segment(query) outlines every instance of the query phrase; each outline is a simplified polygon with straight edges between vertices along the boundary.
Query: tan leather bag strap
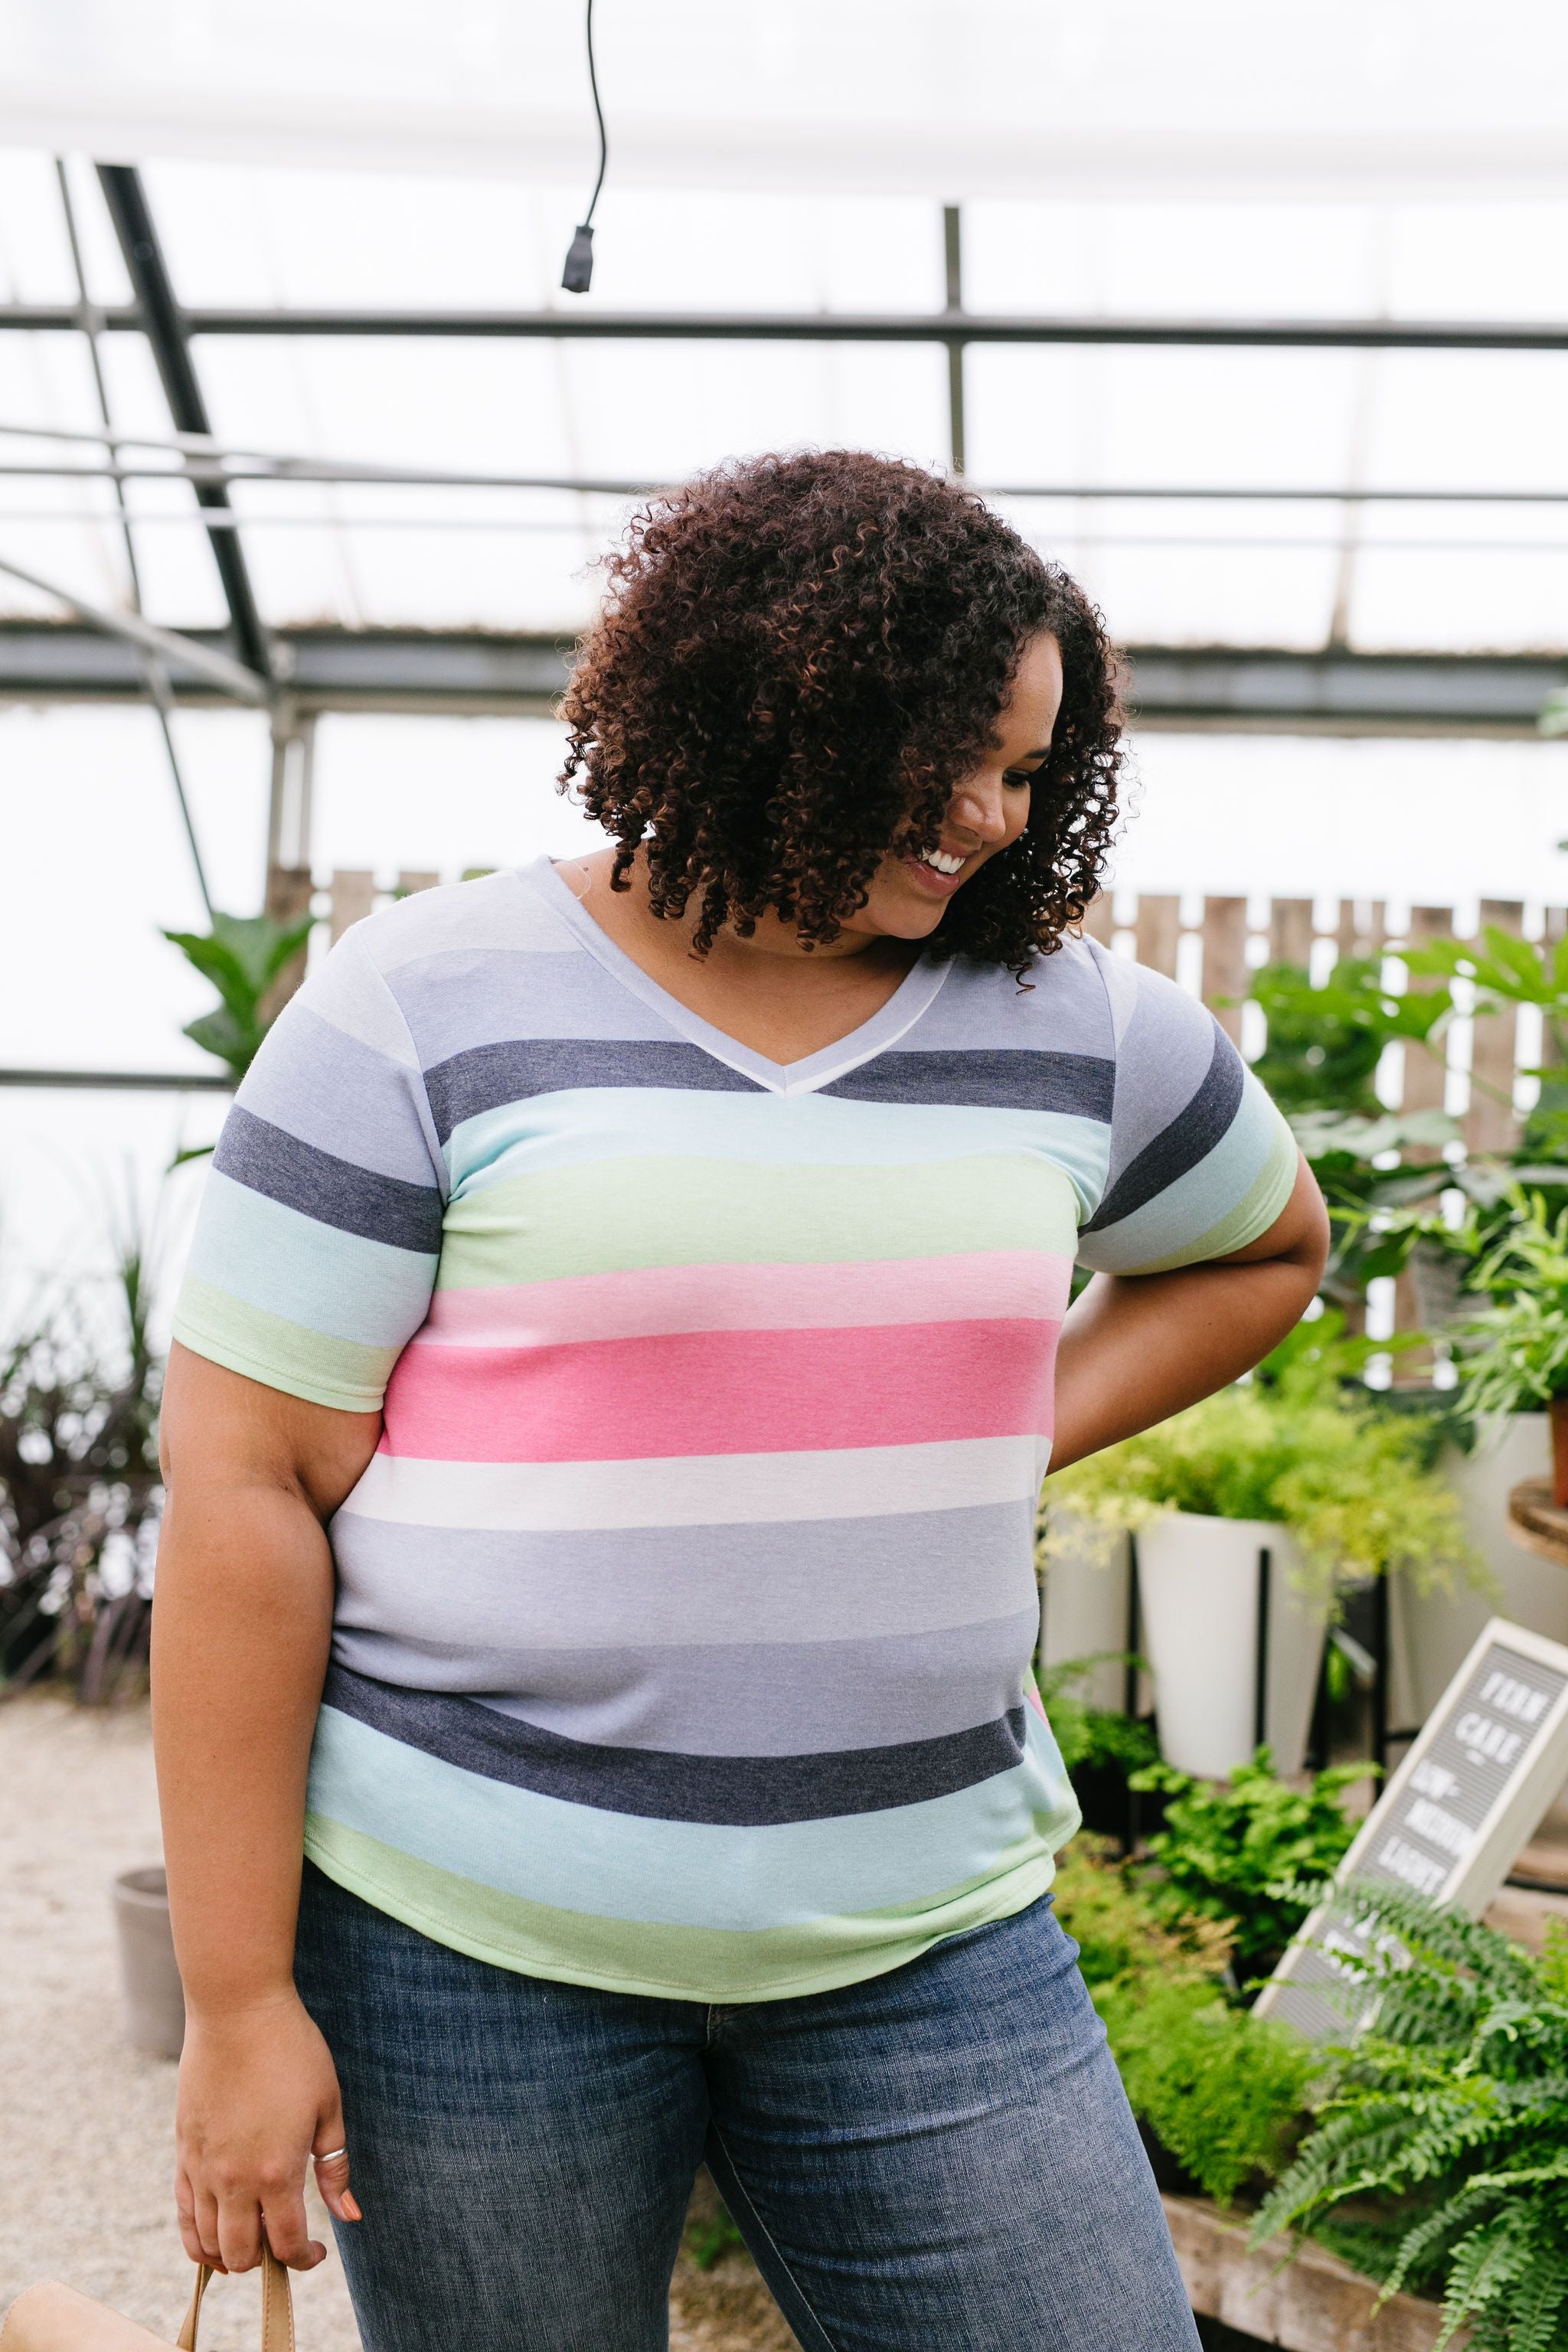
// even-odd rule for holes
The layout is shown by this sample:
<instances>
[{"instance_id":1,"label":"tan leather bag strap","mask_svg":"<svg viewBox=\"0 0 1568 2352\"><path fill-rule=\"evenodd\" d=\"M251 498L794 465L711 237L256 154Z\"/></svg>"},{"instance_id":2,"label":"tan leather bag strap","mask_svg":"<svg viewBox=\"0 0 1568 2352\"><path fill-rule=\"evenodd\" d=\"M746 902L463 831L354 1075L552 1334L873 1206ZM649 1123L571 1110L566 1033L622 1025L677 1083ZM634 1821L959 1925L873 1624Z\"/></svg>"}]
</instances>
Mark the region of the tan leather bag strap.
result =
<instances>
[{"instance_id":1,"label":"tan leather bag strap","mask_svg":"<svg viewBox=\"0 0 1568 2352\"><path fill-rule=\"evenodd\" d=\"M262 2309L261 2352L296 2352L289 2273L272 2253L264 2238L262 2260ZM200 2264L189 2310L177 2339L178 2352L196 2352L199 2315L205 2292L214 2273L209 2265Z\"/></svg>"}]
</instances>

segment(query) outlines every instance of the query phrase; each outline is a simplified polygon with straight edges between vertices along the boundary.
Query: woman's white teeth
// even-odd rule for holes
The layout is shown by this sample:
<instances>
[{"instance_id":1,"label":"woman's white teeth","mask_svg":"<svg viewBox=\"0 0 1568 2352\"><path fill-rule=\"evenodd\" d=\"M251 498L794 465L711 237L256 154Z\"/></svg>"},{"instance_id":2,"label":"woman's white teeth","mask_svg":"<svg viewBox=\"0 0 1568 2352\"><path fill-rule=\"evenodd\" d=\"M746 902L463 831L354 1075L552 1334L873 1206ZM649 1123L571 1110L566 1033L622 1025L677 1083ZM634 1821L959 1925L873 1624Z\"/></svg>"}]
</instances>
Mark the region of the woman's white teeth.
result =
<instances>
[{"instance_id":1,"label":"woman's white teeth","mask_svg":"<svg viewBox=\"0 0 1568 2352\"><path fill-rule=\"evenodd\" d=\"M945 875L956 875L962 868L965 861L963 856L951 856L937 850L930 850L921 854L921 861Z\"/></svg>"}]
</instances>

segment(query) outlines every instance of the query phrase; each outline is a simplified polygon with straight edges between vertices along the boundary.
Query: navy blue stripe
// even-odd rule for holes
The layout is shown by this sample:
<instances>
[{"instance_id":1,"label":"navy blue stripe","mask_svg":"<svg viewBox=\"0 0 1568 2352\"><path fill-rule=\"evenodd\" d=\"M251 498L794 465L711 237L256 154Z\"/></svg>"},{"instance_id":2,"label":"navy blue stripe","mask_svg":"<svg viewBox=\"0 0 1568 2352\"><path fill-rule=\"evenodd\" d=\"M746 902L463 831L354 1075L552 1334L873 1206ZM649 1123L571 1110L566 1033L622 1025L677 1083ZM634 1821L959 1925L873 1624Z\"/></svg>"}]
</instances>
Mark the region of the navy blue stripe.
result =
<instances>
[{"instance_id":1,"label":"navy blue stripe","mask_svg":"<svg viewBox=\"0 0 1568 2352\"><path fill-rule=\"evenodd\" d=\"M638 1817L731 1826L763 1826L866 1813L931 1801L1016 1769L1025 1755L1025 1710L1022 1704L992 1722L943 1738L832 1753L763 1757L711 1757L580 1742L468 1699L384 1684L334 1664L327 1677L322 1702L385 1735L468 1772L577 1804Z\"/></svg>"},{"instance_id":2,"label":"navy blue stripe","mask_svg":"<svg viewBox=\"0 0 1568 2352\"><path fill-rule=\"evenodd\" d=\"M1133 1158L1108 1192L1092 1218L1080 1230L1084 1234L1102 1230L1127 1217L1161 1193L1206 1157L1229 1131L1240 1107L1246 1078L1245 1066L1237 1049L1215 1022L1210 1066L1199 1087L1178 1116Z\"/></svg>"},{"instance_id":3,"label":"navy blue stripe","mask_svg":"<svg viewBox=\"0 0 1568 2352\"><path fill-rule=\"evenodd\" d=\"M443 1206L439 1190L374 1172L310 1145L236 1104L228 1112L214 1158L214 1167L229 1178L329 1227L421 1255L437 1255L442 1241Z\"/></svg>"},{"instance_id":4,"label":"navy blue stripe","mask_svg":"<svg viewBox=\"0 0 1568 2352\"><path fill-rule=\"evenodd\" d=\"M889 1051L819 1089L823 1095L888 1103L1060 1112L1103 1123L1110 1121L1115 1081L1115 1062L1100 1056L1041 1050L989 1048L973 1050Z\"/></svg>"},{"instance_id":5,"label":"navy blue stripe","mask_svg":"<svg viewBox=\"0 0 1568 2352\"><path fill-rule=\"evenodd\" d=\"M672 1041L542 1039L507 1040L464 1051L434 1066L426 1075L426 1088L439 1139L444 1144L462 1121L507 1104L547 1093L583 1087L656 1087L715 1091L765 1092L756 1082L694 1045Z\"/></svg>"}]
</instances>

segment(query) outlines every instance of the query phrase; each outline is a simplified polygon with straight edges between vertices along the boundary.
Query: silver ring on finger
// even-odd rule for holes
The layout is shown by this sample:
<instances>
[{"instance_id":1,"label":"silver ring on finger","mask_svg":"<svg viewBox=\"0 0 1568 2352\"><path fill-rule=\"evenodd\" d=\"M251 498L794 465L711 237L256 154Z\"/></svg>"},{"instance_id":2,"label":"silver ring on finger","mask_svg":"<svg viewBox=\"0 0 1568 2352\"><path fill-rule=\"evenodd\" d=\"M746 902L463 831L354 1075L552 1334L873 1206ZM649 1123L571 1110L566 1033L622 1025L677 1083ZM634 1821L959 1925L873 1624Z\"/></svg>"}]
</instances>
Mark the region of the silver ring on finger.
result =
<instances>
[{"instance_id":1,"label":"silver ring on finger","mask_svg":"<svg viewBox=\"0 0 1568 2352\"><path fill-rule=\"evenodd\" d=\"M331 2151L314 2154L312 2159L318 2165L334 2161L348 2155L347 2146Z\"/></svg>"}]
</instances>

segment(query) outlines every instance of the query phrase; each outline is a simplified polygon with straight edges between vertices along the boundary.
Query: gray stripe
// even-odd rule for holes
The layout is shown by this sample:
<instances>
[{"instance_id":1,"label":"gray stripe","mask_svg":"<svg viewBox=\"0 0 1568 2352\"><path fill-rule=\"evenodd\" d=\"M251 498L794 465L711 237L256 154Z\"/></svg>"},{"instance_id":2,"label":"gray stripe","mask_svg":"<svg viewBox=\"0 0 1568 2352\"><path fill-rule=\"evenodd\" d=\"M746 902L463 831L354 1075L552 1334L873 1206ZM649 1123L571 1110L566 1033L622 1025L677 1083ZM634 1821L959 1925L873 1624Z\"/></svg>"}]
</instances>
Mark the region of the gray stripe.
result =
<instances>
[{"instance_id":1,"label":"gray stripe","mask_svg":"<svg viewBox=\"0 0 1568 2352\"><path fill-rule=\"evenodd\" d=\"M894 1743L965 1729L994 1718L1017 1701L1037 1633L1037 1608L936 1633L891 1635L879 1639L668 1647L599 1646L541 1649L516 1662L518 1676L505 1692L485 1691L479 1678L486 1662L468 1654L433 1656L426 1647L338 1625L332 1654L340 1664L376 1680L453 1694L480 1694L500 1711L590 1742L695 1754L784 1755Z\"/></svg>"},{"instance_id":2,"label":"gray stripe","mask_svg":"<svg viewBox=\"0 0 1568 2352\"><path fill-rule=\"evenodd\" d=\"M1135 1159L1175 1117L1198 1090L1211 1066L1214 1051L1212 1017L1202 1003L1171 979L1126 960L1105 953L1106 990L1122 1004L1121 1037L1114 1049L1118 1075L1108 1184L1113 1186Z\"/></svg>"},{"instance_id":3,"label":"gray stripe","mask_svg":"<svg viewBox=\"0 0 1568 2352\"><path fill-rule=\"evenodd\" d=\"M473 1048L542 1034L552 1037L670 1041L678 1034L669 1022L634 995L575 940L564 926L556 926L565 951L530 951L525 945L508 951L476 948L465 953L456 939L445 953L401 968L394 975L397 1002L425 1066L433 1066Z\"/></svg>"},{"instance_id":4,"label":"gray stripe","mask_svg":"<svg viewBox=\"0 0 1568 2352\"><path fill-rule=\"evenodd\" d=\"M1116 1066L1110 1059L1050 1051L973 1049L966 1051L889 1051L819 1090L822 1094L883 1103L1058 1112L1107 1123L1111 1117Z\"/></svg>"},{"instance_id":5,"label":"gray stripe","mask_svg":"<svg viewBox=\"0 0 1568 2352\"><path fill-rule=\"evenodd\" d=\"M419 1185L440 1180L418 1113L419 1079L415 1073L321 1017L298 998L292 1002L247 1072L236 1098L244 1109L322 1151L339 1154L351 1138L356 1164Z\"/></svg>"},{"instance_id":6,"label":"gray stripe","mask_svg":"<svg viewBox=\"0 0 1568 2352\"><path fill-rule=\"evenodd\" d=\"M542 1533L421 1528L339 1512L331 1526L339 1580L336 1621L340 1628L390 1635L430 1657L466 1661L470 1691L527 1690L540 1649L860 1639L963 1626L1036 1606L1032 1558L1033 1501L876 1517Z\"/></svg>"},{"instance_id":7,"label":"gray stripe","mask_svg":"<svg viewBox=\"0 0 1568 2352\"><path fill-rule=\"evenodd\" d=\"M313 1146L235 1104L227 1115L213 1160L215 1169L236 1181L328 1227L424 1255L438 1253L442 1239L443 1204L438 1190L374 1172Z\"/></svg>"},{"instance_id":8,"label":"gray stripe","mask_svg":"<svg viewBox=\"0 0 1568 2352\"><path fill-rule=\"evenodd\" d=\"M744 1827L836 1819L927 1802L1017 1769L1025 1756L1025 1708L1021 1702L993 1722L941 1738L830 1753L760 1758L697 1756L589 1745L504 1716L470 1699L403 1689L332 1667L327 1676L322 1704L462 1770L579 1805L641 1818Z\"/></svg>"},{"instance_id":9,"label":"gray stripe","mask_svg":"<svg viewBox=\"0 0 1568 2352\"><path fill-rule=\"evenodd\" d=\"M1177 1117L1138 1154L1107 1192L1094 1216L1081 1229L1083 1234L1101 1231L1129 1216L1160 1194L1207 1156L1230 1129L1240 1106L1246 1077L1245 1066L1233 1045L1210 1016L1214 1048L1208 1070L1199 1088Z\"/></svg>"},{"instance_id":10,"label":"gray stripe","mask_svg":"<svg viewBox=\"0 0 1568 2352\"><path fill-rule=\"evenodd\" d=\"M978 1045L1002 1050L1037 1050L1044 1045L1060 1053L1105 1057L1115 1054L1113 1032L1105 987L1088 943L1065 939L1056 954L1034 959L1027 974L1029 985L1021 988L1008 970L962 957L956 959L941 994L899 1043L905 1048L967 1051Z\"/></svg>"},{"instance_id":11,"label":"gray stripe","mask_svg":"<svg viewBox=\"0 0 1568 2352\"><path fill-rule=\"evenodd\" d=\"M444 1144L461 1122L500 1106L547 1093L582 1087L639 1087L763 1092L757 1083L694 1045L678 1042L544 1038L502 1042L457 1055L426 1073L426 1086L437 1132Z\"/></svg>"}]
</instances>

